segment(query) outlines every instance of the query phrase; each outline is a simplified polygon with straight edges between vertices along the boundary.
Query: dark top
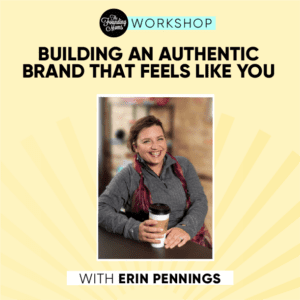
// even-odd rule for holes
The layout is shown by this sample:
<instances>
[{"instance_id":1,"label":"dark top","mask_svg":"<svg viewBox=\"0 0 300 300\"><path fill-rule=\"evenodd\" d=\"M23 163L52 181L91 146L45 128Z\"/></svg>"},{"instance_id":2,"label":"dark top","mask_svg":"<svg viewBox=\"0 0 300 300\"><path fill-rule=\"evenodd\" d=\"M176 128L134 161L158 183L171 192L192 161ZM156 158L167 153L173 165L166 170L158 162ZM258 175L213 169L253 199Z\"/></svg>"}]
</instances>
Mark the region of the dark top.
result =
<instances>
[{"instance_id":1,"label":"dark top","mask_svg":"<svg viewBox=\"0 0 300 300\"><path fill-rule=\"evenodd\" d=\"M207 213L207 200L194 167L185 157L175 156L183 171L191 201L191 205L188 211L185 213L186 201L186 195L179 179L174 173L172 166L176 162L167 153L164 160L163 170L159 176L147 166L143 159L138 158L142 165L142 172L144 176L144 183L150 191L153 203L163 203L169 206L171 210L168 228L177 227L184 230L193 238L202 227ZM134 191L139 187L140 176L136 171L131 164L126 167L115 176L99 198L99 210L98 215L99 225L103 227L108 231L124 235L124 237L139 240L138 236L140 221L130 217L131 205L131 201ZM121 208L125 209L127 215L120 213Z\"/></svg>"}]
</instances>

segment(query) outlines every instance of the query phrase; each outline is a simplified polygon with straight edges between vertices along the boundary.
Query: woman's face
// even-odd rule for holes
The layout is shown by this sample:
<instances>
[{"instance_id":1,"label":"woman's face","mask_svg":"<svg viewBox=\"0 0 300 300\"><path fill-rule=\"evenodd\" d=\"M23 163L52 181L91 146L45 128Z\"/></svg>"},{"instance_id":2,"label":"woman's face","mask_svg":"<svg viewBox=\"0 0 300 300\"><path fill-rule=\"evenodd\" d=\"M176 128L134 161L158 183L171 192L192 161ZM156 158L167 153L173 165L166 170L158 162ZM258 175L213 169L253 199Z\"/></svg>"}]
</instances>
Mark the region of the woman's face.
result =
<instances>
[{"instance_id":1,"label":"woman's face","mask_svg":"<svg viewBox=\"0 0 300 300\"><path fill-rule=\"evenodd\" d=\"M154 126L147 128L142 129L138 135L135 147L135 152L139 154L150 166L163 166L163 160L167 150L167 146L163 131L160 126L154 125Z\"/></svg>"}]
</instances>

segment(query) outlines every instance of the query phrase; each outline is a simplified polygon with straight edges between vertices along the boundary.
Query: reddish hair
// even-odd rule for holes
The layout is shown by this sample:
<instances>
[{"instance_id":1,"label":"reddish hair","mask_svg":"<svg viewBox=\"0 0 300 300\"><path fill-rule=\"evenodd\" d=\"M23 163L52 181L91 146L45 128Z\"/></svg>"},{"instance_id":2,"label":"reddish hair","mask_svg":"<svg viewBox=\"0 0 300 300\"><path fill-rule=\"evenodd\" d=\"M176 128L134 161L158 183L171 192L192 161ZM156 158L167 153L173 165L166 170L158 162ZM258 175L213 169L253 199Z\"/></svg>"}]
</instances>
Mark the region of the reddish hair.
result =
<instances>
[{"instance_id":1,"label":"reddish hair","mask_svg":"<svg viewBox=\"0 0 300 300\"><path fill-rule=\"evenodd\" d=\"M141 118L134 123L130 129L129 137L127 143L127 147L133 151L131 152L135 152L133 146L136 142L138 135L142 129L151 127L156 125L161 127L164 134L165 136L165 132L162 124L161 121L154 116L152 115L151 115Z\"/></svg>"}]
</instances>

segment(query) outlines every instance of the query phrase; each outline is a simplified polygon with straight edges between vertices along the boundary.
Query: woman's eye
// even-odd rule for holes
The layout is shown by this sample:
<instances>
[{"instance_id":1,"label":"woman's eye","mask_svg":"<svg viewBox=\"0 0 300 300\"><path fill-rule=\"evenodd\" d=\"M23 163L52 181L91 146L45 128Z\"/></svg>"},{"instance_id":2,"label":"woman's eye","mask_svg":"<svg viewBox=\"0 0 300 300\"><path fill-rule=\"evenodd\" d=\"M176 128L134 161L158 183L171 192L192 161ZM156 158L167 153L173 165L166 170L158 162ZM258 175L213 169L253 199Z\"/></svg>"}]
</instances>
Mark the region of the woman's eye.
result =
<instances>
[{"instance_id":1,"label":"woman's eye","mask_svg":"<svg viewBox=\"0 0 300 300\"><path fill-rule=\"evenodd\" d=\"M144 143L149 143L149 141L144 141Z\"/></svg>"}]
</instances>

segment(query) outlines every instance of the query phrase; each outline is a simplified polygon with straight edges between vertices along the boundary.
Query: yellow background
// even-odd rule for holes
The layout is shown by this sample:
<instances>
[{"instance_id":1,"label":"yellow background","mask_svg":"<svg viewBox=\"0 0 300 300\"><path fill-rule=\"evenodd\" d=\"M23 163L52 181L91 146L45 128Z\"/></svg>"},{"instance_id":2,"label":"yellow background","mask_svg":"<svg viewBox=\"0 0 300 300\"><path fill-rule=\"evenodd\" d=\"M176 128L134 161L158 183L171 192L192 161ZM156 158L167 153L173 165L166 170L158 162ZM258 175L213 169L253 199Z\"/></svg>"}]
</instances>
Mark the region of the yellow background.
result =
<instances>
[{"instance_id":1,"label":"yellow background","mask_svg":"<svg viewBox=\"0 0 300 300\"><path fill-rule=\"evenodd\" d=\"M299 284L299 181L300 137L299 56L299 2L262 1L244 2L211 1L175 2L121 2L71 1L57 2L1 1L1 171L2 299L167 299L279 299L300 299ZM214 186L215 216L215 262L97 261L97 219L96 215L97 197L97 163L96 94L214 94L215 150ZM22 65L38 63L38 50L39 46L100 47L121 46L124 56L121 63L125 64L131 47L154 47L154 64L163 46L187 46L198 47L219 46L258 47L259 64L275 64L275 77L271 79L263 78L241 78L232 60L232 79L195 79L192 73L189 79L138 79L138 63L132 79L93 79L90 72L77 79L22 79ZM175 286L75 287L66 285L66 270L224 270L234 270L235 286ZM114 39L104 36L98 25L101 14L109 8L119 8L129 16L216 16L217 31L128 31L121 37ZM174 62L178 66L186 61ZM88 63L83 63L88 73Z\"/></svg>"}]
</instances>

